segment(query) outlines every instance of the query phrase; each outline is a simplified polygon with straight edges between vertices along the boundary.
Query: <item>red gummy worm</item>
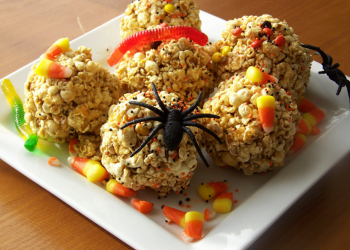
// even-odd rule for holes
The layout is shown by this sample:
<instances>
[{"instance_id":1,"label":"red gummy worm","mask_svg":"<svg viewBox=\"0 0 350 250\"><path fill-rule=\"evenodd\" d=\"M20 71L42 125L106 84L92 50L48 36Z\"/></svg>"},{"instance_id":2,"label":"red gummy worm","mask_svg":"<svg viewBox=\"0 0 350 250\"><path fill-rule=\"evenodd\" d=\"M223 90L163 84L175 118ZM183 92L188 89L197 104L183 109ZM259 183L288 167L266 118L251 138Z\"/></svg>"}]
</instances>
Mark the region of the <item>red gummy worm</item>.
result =
<instances>
[{"instance_id":1,"label":"red gummy worm","mask_svg":"<svg viewBox=\"0 0 350 250\"><path fill-rule=\"evenodd\" d=\"M186 26L171 26L169 27L165 27L156 29L148 30L141 31L133 34L125 38L115 49L112 53L107 60L108 63L111 67L117 64L121 59L125 53L133 47L141 43L151 42L155 41L171 39L178 39L182 37L185 37L190 39L202 46L206 45L208 41L208 36L200 31L194 28Z\"/></svg>"}]
</instances>

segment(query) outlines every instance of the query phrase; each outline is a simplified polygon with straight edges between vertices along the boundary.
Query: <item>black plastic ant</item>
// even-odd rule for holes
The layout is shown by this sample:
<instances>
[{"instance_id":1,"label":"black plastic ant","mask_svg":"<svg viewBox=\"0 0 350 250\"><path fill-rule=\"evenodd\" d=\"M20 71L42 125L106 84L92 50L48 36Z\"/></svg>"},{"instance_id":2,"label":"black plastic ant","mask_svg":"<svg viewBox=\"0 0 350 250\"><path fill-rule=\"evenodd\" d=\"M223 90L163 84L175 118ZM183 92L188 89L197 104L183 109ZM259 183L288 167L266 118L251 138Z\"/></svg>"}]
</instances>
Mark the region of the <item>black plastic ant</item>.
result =
<instances>
[{"instance_id":1,"label":"black plastic ant","mask_svg":"<svg viewBox=\"0 0 350 250\"><path fill-rule=\"evenodd\" d=\"M336 95L339 95L343 87L346 86L348 93L349 101L350 103L350 82L342 71L337 68L341 65L338 63L334 63L336 64L332 65L333 61L332 57L324 52L318 47L306 44L303 44L302 47L310 49L317 51L318 52L314 54L317 55L321 55L323 61L322 64L324 71L320 71L317 73L322 74L327 74L329 78L333 81L339 85L337 86L339 86L337 90Z\"/></svg>"},{"instance_id":2,"label":"black plastic ant","mask_svg":"<svg viewBox=\"0 0 350 250\"><path fill-rule=\"evenodd\" d=\"M170 151L175 150L179 145L182 139L183 132L187 133L191 139L198 153L207 167L209 167L209 165L204 157L194 136L190 129L185 126L191 126L198 127L214 137L221 144L222 144L221 140L214 132L200 124L199 124L191 120L202 118L220 118L219 116L212 114L191 114L195 110L202 98L203 92L201 91L196 101L193 105L183 112L182 111L182 106L180 110L169 107L167 108L160 98L155 87L154 83L152 83L152 89L157 102L161 110L145 103L134 101L129 101L130 104L136 105L147 108L151 110L159 116L154 116L136 119L123 125L120 129L123 129L128 126L136 123L154 120L161 122L150 134L146 139L130 156L131 157L140 151L141 151L159 130L163 129L163 137L166 148Z\"/></svg>"}]
</instances>

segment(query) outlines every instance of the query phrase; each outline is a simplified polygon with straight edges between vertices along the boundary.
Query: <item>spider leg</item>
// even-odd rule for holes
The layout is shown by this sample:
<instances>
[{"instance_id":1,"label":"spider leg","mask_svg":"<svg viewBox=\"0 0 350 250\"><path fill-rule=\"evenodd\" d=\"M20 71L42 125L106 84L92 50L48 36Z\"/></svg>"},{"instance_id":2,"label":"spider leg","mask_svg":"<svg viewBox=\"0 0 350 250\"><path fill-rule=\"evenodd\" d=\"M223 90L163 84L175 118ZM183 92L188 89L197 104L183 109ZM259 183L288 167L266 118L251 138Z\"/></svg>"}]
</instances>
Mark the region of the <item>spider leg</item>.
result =
<instances>
[{"instance_id":1,"label":"spider leg","mask_svg":"<svg viewBox=\"0 0 350 250\"><path fill-rule=\"evenodd\" d=\"M123 129L128 126L131 125L141 122L149 121L154 120L159 121L164 123L165 121L166 120L162 117L158 116L152 116L150 117L145 117L137 119L134 120L127 123L123 125L120 129Z\"/></svg>"},{"instance_id":2,"label":"spider leg","mask_svg":"<svg viewBox=\"0 0 350 250\"><path fill-rule=\"evenodd\" d=\"M201 124L196 123L196 122L191 121L190 121L183 122L183 125L186 126L193 126L201 129L206 132L212 136L221 144L222 144L222 142L218 136L212 131L206 127Z\"/></svg>"},{"instance_id":3,"label":"spider leg","mask_svg":"<svg viewBox=\"0 0 350 250\"><path fill-rule=\"evenodd\" d=\"M323 70L325 71L320 71L317 73L322 74L332 74L336 73L332 70Z\"/></svg>"},{"instance_id":4,"label":"spider leg","mask_svg":"<svg viewBox=\"0 0 350 250\"><path fill-rule=\"evenodd\" d=\"M158 104L165 114L168 114L169 112L165 105L161 100L159 96L155 86L153 82L151 83L152 87L152 90L154 93L156 100Z\"/></svg>"},{"instance_id":5,"label":"spider leg","mask_svg":"<svg viewBox=\"0 0 350 250\"><path fill-rule=\"evenodd\" d=\"M346 85L345 83L345 85L347 89L349 100L349 109L350 107L350 83L348 80Z\"/></svg>"},{"instance_id":6,"label":"spider leg","mask_svg":"<svg viewBox=\"0 0 350 250\"><path fill-rule=\"evenodd\" d=\"M341 65L339 63L335 63L332 67L336 69L337 68Z\"/></svg>"},{"instance_id":7,"label":"spider leg","mask_svg":"<svg viewBox=\"0 0 350 250\"><path fill-rule=\"evenodd\" d=\"M301 44L302 47L314 50L318 52L321 56L323 61L322 65L324 66L324 64L329 64L331 65L332 63L332 58L328 58L328 55L324 52L318 47L313 46L311 45L305 44ZM329 61L330 59L331 61Z\"/></svg>"},{"instance_id":8,"label":"spider leg","mask_svg":"<svg viewBox=\"0 0 350 250\"><path fill-rule=\"evenodd\" d=\"M209 165L202 153L198 144L197 143L197 142L193 134L190 129L183 126L182 129L188 134L195 146L197 151L204 163L205 163L206 167L209 167Z\"/></svg>"},{"instance_id":9,"label":"spider leg","mask_svg":"<svg viewBox=\"0 0 350 250\"><path fill-rule=\"evenodd\" d=\"M186 116L192 112L193 112L200 102L202 98L203 93L204 92L200 91L199 95L195 103L182 113L182 117L185 117Z\"/></svg>"},{"instance_id":10,"label":"spider leg","mask_svg":"<svg viewBox=\"0 0 350 250\"><path fill-rule=\"evenodd\" d=\"M165 124L161 123L163 124L159 124L155 129L154 128L148 137L146 139L130 156L131 157L132 157L140 151L143 150L141 149L147 145L147 144L153 137L158 131L165 127Z\"/></svg>"},{"instance_id":11,"label":"spider leg","mask_svg":"<svg viewBox=\"0 0 350 250\"><path fill-rule=\"evenodd\" d=\"M147 108L151 110L160 116L164 117L165 115L162 111L148 104L140 102L134 101L129 101L130 104L136 105Z\"/></svg>"},{"instance_id":12,"label":"spider leg","mask_svg":"<svg viewBox=\"0 0 350 250\"><path fill-rule=\"evenodd\" d=\"M219 119L221 117L213 114L193 114L195 115L190 115L185 117L184 119L183 117L183 121L189 121L194 119L203 118L215 118Z\"/></svg>"}]
</instances>

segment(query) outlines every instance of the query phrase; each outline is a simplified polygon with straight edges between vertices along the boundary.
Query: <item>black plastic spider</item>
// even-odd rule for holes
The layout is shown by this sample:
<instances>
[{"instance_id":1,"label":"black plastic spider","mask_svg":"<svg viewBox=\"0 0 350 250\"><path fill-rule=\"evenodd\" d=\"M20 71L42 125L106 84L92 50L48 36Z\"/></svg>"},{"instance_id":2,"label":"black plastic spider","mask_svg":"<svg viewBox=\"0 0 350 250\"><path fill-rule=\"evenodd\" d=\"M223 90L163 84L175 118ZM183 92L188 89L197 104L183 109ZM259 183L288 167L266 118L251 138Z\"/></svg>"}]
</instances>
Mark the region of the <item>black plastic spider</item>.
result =
<instances>
[{"instance_id":1,"label":"black plastic spider","mask_svg":"<svg viewBox=\"0 0 350 250\"><path fill-rule=\"evenodd\" d=\"M211 114L195 114L189 115L195 110L202 98L202 90L199 94L198 98L194 104L182 113L182 106L180 110L171 107L167 108L160 98L155 87L154 83L152 83L152 88L157 102L161 110L145 103L134 101L129 101L130 104L136 105L150 109L160 116L143 117L145 118L136 119L123 125L120 129L123 129L128 126L136 123L154 120L161 122L150 134L146 139L130 156L131 157L140 151L153 137L159 130L163 129L163 137L166 148L170 151L175 150L179 145L182 139L183 132L187 133L191 139L198 153L207 167L209 166L200 149L193 134L190 129L185 126L192 126L200 128L212 136L222 144L221 140L214 132L200 124L192 121L193 119L204 118L220 118L219 116Z\"/></svg>"},{"instance_id":2,"label":"black plastic spider","mask_svg":"<svg viewBox=\"0 0 350 250\"><path fill-rule=\"evenodd\" d=\"M333 81L339 85L337 86L339 86L337 90L336 95L339 95L343 87L346 86L348 93L349 101L350 103L350 82L342 71L337 68L341 65L338 63L334 63L336 64L332 65L333 61L332 57L324 52L318 47L306 44L304 44L300 46L317 51L318 52L314 54L317 55L321 55L323 61L322 64L324 71L320 71L317 73L322 74L327 74L329 78Z\"/></svg>"}]
</instances>

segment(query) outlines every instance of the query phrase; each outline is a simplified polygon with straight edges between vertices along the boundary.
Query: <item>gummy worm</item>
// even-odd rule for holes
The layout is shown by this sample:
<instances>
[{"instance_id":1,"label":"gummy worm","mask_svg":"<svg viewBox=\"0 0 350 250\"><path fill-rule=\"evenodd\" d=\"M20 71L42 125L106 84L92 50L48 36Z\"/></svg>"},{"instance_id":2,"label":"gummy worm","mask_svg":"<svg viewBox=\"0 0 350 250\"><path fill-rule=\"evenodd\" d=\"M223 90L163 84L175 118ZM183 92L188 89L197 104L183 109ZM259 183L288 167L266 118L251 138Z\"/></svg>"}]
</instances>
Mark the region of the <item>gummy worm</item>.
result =
<instances>
[{"instance_id":1,"label":"gummy worm","mask_svg":"<svg viewBox=\"0 0 350 250\"><path fill-rule=\"evenodd\" d=\"M112 53L107 60L108 63L111 67L117 64L121 59L125 53L133 47L139 44L149 42L171 39L178 39L182 37L185 37L190 39L202 46L206 45L208 41L208 36L200 31L194 28L186 26L171 26L169 27L165 27L156 29L148 30L141 31L128 36L118 45Z\"/></svg>"},{"instance_id":2,"label":"gummy worm","mask_svg":"<svg viewBox=\"0 0 350 250\"><path fill-rule=\"evenodd\" d=\"M38 136L32 132L32 131L24 119L24 113L23 104L20 98L17 94L10 80L8 79L4 79L1 83L1 87L7 99L10 104L15 117L15 124L16 128L21 135L26 141L25 140L24 146L27 150L32 151L34 150L37 144L38 140Z\"/></svg>"}]
</instances>

